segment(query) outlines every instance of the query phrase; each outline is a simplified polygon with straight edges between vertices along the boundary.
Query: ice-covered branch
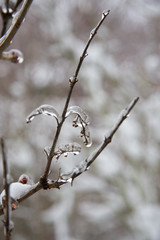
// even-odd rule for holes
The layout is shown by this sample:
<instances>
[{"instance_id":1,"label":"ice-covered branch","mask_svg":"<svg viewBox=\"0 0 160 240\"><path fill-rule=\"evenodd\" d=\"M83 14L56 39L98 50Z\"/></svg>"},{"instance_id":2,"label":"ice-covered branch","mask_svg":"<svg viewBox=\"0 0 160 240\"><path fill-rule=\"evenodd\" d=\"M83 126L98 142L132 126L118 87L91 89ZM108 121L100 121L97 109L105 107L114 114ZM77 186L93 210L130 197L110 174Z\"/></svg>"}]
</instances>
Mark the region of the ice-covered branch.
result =
<instances>
[{"instance_id":1,"label":"ice-covered branch","mask_svg":"<svg viewBox=\"0 0 160 240\"><path fill-rule=\"evenodd\" d=\"M91 42L96 34L98 30L104 21L107 16L109 15L110 11L111 10L106 10L108 11L103 11L102 13L102 17L101 19L96 26L96 27L91 30L89 38L87 43L81 56L80 57L79 62L74 75L73 79L77 79L80 69L82 65L83 61L88 54L87 51L89 47Z\"/></svg>"},{"instance_id":2,"label":"ice-covered branch","mask_svg":"<svg viewBox=\"0 0 160 240\"><path fill-rule=\"evenodd\" d=\"M6 154L5 143L3 138L0 139L2 155L3 169L3 178L5 193L5 198L4 215L4 224L6 240L9 240L11 235L12 227L10 216L11 213L10 208L10 186L9 179L8 166Z\"/></svg>"},{"instance_id":3,"label":"ice-covered branch","mask_svg":"<svg viewBox=\"0 0 160 240\"><path fill-rule=\"evenodd\" d=\"M32 2L34 0L25 0L21 8L15 15L12 20L12 23L10 27L6 33L5 34L5 35L0 38L0 58L2 54L2 53L9 45L13 38L17 32L23 21Z\"/></svg>"},{"instance_id":4,"label":"ice-covered branch","mask_svg":"<svg viewBox=\"0 0 160 240\"><path fill-rule=\"evenodd\" d=\"M108 15L110 11L111 10L106 10L108 11L103 11L101 20L100 20L95 28L91 31L90 36L84 49L77 66L75 72L75 74L69 79L70 85L69 91L66 100L63 110L60 123L59 124L57 127L57 131L56 131L55 135L51 148L50 153L47 159L47 162L44 173L40 180L41 183L44 188L47 188L47 179L50 169L52 160L55 155L55 150L56 146L61 130L63 124L66 118L66 115L69 104L73 89L75 85L78 80L78 75L82 65L84 59L87 55L87 51L92 41L98 30L102 24L105 19ZM88 144L88 139L86 139L86 143L89 145L90 145L90 141ZM84 130L82 134L84 135Z\"/></svg>"},{"instance_id":5,"label":"ice-covered branch","mask_svg":"<svg viewBox=\"0 0 160 240\"><path fill-rule=\"evenodd\" d=\"M113 137L121 125L124 121L129 115L129 114L136 104L139 99L139 97L135 97L131 102L128 106L128 107L123 110L122 111L119 116L112 128L107 132L103 141L89 156L89 157L84 160L80 162L80 164L75 167L71 172L67 173L62 173L57 180L53 180L47 179L47 184L46 188L50 189L55 188L59 188L63 185L68 183L72 183L74 179L89 169L90 165L95 161L100 154L107 146L112 140ZM31 189L31 190L18 199L17 200L18 203L22 202L22 201L31 196L43 188L44 188L43 184L41 182L37 182ZM0 208L0 216L1 214L2 216L3 212ZM68 146L64 148L68 148ZM70 151L70 147L69 150L67 151ZM76 151L79 151L79 147L78 150Z\"/></svg>"}]
</instances>

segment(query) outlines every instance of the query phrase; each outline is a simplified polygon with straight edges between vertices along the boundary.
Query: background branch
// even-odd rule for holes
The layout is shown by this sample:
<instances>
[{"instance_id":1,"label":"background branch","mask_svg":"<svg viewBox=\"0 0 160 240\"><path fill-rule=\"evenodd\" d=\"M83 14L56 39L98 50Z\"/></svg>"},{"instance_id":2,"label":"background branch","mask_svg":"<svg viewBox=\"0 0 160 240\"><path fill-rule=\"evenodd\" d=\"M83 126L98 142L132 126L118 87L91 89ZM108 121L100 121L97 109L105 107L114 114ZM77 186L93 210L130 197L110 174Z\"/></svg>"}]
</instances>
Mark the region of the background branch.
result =
<instances>
[{"instance_id":1,"label":"background branch","mask_svg":"<svg viewBox=\"0 0 160 240\"><path fill-rule=\"evenodd\" d=\"M10 206L10 194L9 187L10 185L9 180L8 165L7 161L6 152L5 143L3 138L0 139L2 153L3 169L3 177L5 193L5 199L4 216L4 224L6 240L10 240L11 232L11 226L10 213L11 215Z\"/></svg>"},{"instance_id":2,"label":"background branch","mask_svg":"<svg viewBox=\"0 0 160 240\"><path fill-rule=\"evenodd\" d=\"M7 47L8 47L11 41L17 32L23 21L31 4L33 0L25 0L21 8L14 17L12 21L12 23L10 27L6 33L0 40L0 57L2 53Z\"/></svg>"},{"instance_id":3,"label":"background branch","mask_svg":"<svg viewBox=\"0 0 160 240\"><path fill-rule=\"evenodd\" d=\"M9 20L13 18L13 14L15 14L20 4L23 0L17 0L17 2L15 4L12 2L8 0L5 0L5 8L3 8L5 9L1 8L1 14L3 22L3 26L1 32L1 37L6 33L9 22Z\"/></svg>"}]
</instances>

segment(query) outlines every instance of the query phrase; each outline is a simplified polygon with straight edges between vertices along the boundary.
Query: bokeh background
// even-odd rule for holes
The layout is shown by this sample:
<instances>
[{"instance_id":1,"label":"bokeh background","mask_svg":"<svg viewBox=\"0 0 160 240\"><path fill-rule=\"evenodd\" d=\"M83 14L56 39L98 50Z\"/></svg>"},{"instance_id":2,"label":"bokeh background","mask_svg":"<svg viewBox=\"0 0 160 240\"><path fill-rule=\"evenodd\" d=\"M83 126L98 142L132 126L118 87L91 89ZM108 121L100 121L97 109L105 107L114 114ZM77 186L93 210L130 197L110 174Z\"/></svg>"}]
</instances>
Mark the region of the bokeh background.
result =
<instances>
[{"instance_id":1,"label":"bokeh background","mask_svg":"<svg viewBox=\"0 0 160 240\"><path fill-rule=\"evenodd\" d=\"M93 164L90 169L75 180L73 186L67 185L58 190L41 191L23 202L12 216L15 226L13 234L13 240L45 240L100 240L160 240L160 234L160 94L160 0L75 0L47 1L35 0L32 5L23 24L14 39L9 49L14 48L20 49L24 55L24 62L19 65L0 60L0 136L4 136L6 140L8 159L12 178L15 182L22 173L27 173L37 182L42 174L46 163L46 157L43 150L45 146L50 146L54 137L56 126L55 120L47 116L39 116L30 124L26 124L25 119L30 112L42 104L52 104L61 114L69 88L68 80L73 74L90 33L100 19L103 10L110 9L111 12L100 29L88 51L88 55L83 64L79 77L79 81L74 90L70 105L77 105L83 108L90 116L93 144L91 148L85 148L79 136L79 131L72 128L71 119L66 120L58 144L75 141L82 144L82 153L75 157L61 158L53 163L50 178L56 179L60 167L64 172L70 170L81 160L88 156L98 144L102 142L105 134L113 125L122 109L126 107L135 96L139 96L140 100L128 118L123 124L114 137L112 142L103 152ZM0 173L0 190L3 190L2 169L1 162ZM0 239L3 239L3 225L1 221L0 228Z\"/></svg>"}]
</instances>

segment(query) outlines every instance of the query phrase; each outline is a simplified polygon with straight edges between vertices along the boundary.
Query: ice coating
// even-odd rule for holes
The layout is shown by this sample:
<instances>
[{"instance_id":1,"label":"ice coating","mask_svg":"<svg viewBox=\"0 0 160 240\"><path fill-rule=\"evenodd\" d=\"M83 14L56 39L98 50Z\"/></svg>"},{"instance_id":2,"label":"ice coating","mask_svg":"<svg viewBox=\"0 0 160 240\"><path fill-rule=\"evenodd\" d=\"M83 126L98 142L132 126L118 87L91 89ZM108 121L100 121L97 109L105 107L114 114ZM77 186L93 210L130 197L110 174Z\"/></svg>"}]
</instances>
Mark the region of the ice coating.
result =
<instances>
[{"instance_id":1,"label":"ice coating","mask_svg":"<svg viewBox=\"0 0 160 240\"><path fill-rule=\"evenodd\" d=\"M69 153L73 153L71 154L78 155L81 151L81 147L78 143L74 142L75 143L70 143L61 145L59 146L55 153L56 155L57 160L62 154L66 157L67 157Z\"/></svg>"},{"instance_id":2,"label":"ice coating","mask_svg":"<svg viewBox=\"0 0 160 240\"><path fill-rule=\"evenodd\" d=\"M58 113L53 107L53 106L45 104L43 105L42 105L37 108L31 112L28 116L26 120L27 123L29 123L37 116L41 114L42 114L54 117L59 123L60 118Z\"/></svg>"},{"instance_id":3,"label":"ice coating","mask_svg":"<svg viewBox=\"0 0 160 240\"><path fill-rule=\"evenodd\" d=\"M70 108L69 106L67 113L66 112L66 117L68 117L68 116L73 114L77 116L73 119L73 127L80 127L81 129L80 133L82 138L83 138L84 142L84 145L85 143L86 147L90 147L92 144L92 142L89 129L88 126L90 123L88 115L78 106L71 106Z\"/></svg>"}]
</instances>

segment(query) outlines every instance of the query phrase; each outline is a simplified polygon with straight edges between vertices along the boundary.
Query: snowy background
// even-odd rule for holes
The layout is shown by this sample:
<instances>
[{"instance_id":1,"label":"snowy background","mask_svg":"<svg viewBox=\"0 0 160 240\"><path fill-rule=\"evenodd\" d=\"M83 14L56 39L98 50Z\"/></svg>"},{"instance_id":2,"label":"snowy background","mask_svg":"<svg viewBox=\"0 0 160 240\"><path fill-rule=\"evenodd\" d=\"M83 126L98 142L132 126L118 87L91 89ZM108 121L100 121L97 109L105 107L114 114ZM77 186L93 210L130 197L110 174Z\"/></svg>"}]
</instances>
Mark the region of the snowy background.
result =
<instances>
[{"instance_id":1,"label":"snowy background","mask_svg":"<svg viewBox=\"0 0 160 240\"><path fill-rule=\"evenodd\" d=\"M89 170L75 180L73 187L69 185L63 186L61 190L41 191L23 202L18 210L14 212L12 218L15 224L13 240L33 240L37 239L64 240L160 240L160 132L159 128L160 120L160 0L154 0L70 0L52 1L35 0L23 24L9 48L19 48L24 54L25 62L19 65L3 61L0 62L0 135L5 137L8 150L8 157L12 177L15 182L22 173L28 173L36 182L42 174L46 163L46 157L43 150L45 146L51 145L56 127L55 119L45 116L39 116L30 124L26 124L25 119L30 112L42 104L51 104L61 113L68 91L68 80L73 74L90 33L100 19L103 10L110 9L111 12L100 29L88 51L88 55L83 64L79 77L79 81L75 87L71 101L71 105L79 105L90 115L93 144L91 148L83 148L81 156L61 159L53 163L51 178L55 179L59 168L68 171L82 159L89 155L93 150L103 139L104 135L116 120L121 110L127 106L134 97L139 96L140 100L128 118L115 135L112 142L98 158ZM71 119L67 119L58 143L65 143L76 141L84 146L79 136L79 132L71 127ZM3 190L2 173L2 164L0 170L0 190ZM0 229L0 240L3 235L3 227L1 222Z\"/></svg>"}]
</instances>

